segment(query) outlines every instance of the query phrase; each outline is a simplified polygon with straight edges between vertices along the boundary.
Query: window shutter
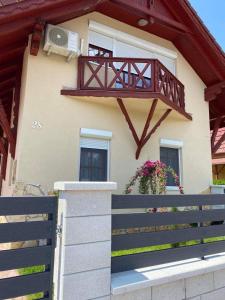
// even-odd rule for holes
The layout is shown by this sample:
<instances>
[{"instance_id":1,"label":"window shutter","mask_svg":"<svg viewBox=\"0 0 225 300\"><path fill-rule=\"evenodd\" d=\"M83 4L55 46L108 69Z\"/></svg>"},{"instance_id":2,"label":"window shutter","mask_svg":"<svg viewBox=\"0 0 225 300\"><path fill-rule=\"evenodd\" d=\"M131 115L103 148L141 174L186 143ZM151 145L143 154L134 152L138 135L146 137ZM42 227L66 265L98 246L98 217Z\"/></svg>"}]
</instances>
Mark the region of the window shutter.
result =
<instances>
[{"instance_id":1,"label":"window shutter","mask_svg":"<svg viewBox=\"0 0 225 300\"><path fill-rule=\"evenodd\" d=\"M109 148L109 141L107 140L97 139L89 138L85 138L81 137L80 140L80 147L83 148L99 149L108 150Z\"/></svg>"}]
</instances>

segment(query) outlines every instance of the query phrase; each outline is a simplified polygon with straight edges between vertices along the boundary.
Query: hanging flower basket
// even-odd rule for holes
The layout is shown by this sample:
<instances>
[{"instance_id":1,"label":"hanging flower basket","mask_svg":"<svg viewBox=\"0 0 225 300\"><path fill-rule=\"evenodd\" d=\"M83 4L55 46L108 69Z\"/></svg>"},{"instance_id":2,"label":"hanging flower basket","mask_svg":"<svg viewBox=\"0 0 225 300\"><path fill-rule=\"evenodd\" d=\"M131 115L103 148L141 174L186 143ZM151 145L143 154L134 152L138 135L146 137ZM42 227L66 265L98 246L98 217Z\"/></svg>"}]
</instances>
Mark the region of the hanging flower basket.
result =
<instances>
[{"instance_id":1,"label":"hanging flower basket","mask_svg":"<svg viewBox=\"0 0 225 300\"><path fill-rule=\"evenodd\" d=\"M134 186L138 183L138 189L140 194L166 194L166 186L168 175L171 174L177 187L178 187L181 194L184 194L183 187L180 185L179 178L175 171L169 166L159 161L154 161L148 160L139 168L137 170L134 176L130 180L128 184L126 185L125 194L130 194L133 190Z\"/></svg>"}]
</instances>

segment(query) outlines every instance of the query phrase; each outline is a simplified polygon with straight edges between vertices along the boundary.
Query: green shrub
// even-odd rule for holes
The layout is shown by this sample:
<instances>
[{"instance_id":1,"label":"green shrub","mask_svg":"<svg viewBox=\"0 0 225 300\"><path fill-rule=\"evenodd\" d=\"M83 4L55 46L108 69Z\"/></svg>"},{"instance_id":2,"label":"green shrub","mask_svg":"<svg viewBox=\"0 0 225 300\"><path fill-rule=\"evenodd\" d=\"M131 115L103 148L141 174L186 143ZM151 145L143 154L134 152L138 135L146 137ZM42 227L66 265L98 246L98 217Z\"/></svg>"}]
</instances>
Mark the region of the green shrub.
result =
<instances>
[{"instance_id":1,"label":"green shrub","mask_svg":"<svg viewBox=\"0 0 225 300\"><path fill-rule=\"evenodd\" d=\"M45 266L43 265L39 265L41 266L35 266L24 268L19 270L19 274L22 275L28 275L36 273L43 272L45 271ZM27 296L27 300L32 300L44 298L42 297L44 296L42 292L40 293L38 293Z\"/></svg>"},{"instance_id":2,"label":"green shrub","mask_svg":"<svg viewBox=\"0 0 225 300\"><path fill-rule=\"evenodd\" d=\"M214 179L213 182L214 185L225 185L225 179Z\"/></svg>"}]
</instances>

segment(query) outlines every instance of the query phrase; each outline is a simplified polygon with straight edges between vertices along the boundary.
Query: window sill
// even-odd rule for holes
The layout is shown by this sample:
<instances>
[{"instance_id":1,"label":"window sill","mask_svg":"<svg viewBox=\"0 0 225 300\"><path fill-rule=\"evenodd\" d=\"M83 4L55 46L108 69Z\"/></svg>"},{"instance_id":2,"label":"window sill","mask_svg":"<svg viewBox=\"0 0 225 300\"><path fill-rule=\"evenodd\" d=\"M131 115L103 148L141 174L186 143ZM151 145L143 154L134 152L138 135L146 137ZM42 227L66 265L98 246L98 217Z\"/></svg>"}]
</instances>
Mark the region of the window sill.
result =
<instances>
[{"instance_id":1,"label":"window sill","mask_svg":"<svg viewBox=\"0 0 225 300\"><path fill-rule=\"evenodd\" d=\"M175 186L167 186L166 189L166 191L179 191L179 187Z\"/></svg>"}]
</instances>

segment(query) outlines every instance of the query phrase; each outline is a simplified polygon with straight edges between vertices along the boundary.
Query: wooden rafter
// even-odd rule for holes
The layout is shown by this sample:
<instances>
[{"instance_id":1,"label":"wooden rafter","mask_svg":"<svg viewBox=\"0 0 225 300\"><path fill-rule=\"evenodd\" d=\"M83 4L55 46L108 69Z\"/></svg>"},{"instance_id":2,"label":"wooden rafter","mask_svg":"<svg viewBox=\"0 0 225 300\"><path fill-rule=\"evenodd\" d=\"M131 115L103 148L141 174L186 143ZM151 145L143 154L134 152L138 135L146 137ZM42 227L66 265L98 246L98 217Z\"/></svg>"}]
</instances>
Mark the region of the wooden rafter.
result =
<instances>
[{"instance_id":1,"label":"wooden rafter","mask_svg":"<svg viewBox=\"0 0 225 300\"><path fill-rule=\"evenodd\" d=\"M172 110L173 109L167 109L166 111L154 126L149 132L148 134L148 132L150 125L152 119L157 105L158 100L154 99L149 111L142 134L140 140L131 120L127 110L121 98L118 98L117 101L124 116L127 122L132 134L137 146L136 155L136 159L138 159L140 155L142 149L147 142L161 124L166 118Z\"/></svg>"},{"instance_id":2,"label":"wooden rafter","mask_svg":"<svg viewBox=\"0 0 225 300\"><path fill-rule=\"evenodd\" d=\"M158 13L150 7L154 6L152 4L151 6L144 4L139 4L136 0L136 2L132 0L113 0L113 2L117 3L122 6L129 10L134 9L136 14L143 16L143 14L148 16L149 18L153 18L155 22L158 22L177 31L181 33L186 33L190 32L190 31L187 26L177 21L171 19Z\"/></svg>"}]
</instances>

